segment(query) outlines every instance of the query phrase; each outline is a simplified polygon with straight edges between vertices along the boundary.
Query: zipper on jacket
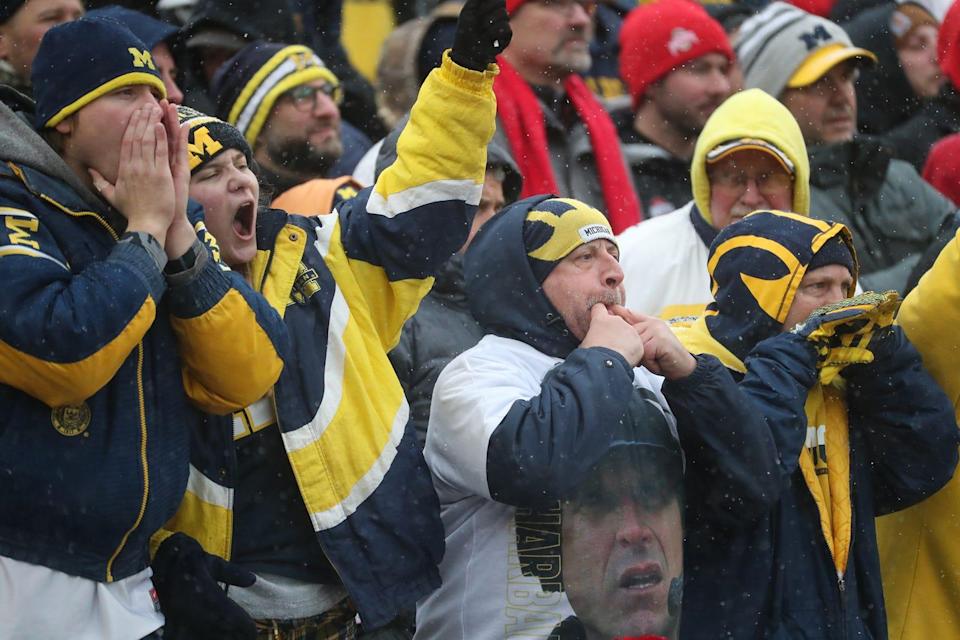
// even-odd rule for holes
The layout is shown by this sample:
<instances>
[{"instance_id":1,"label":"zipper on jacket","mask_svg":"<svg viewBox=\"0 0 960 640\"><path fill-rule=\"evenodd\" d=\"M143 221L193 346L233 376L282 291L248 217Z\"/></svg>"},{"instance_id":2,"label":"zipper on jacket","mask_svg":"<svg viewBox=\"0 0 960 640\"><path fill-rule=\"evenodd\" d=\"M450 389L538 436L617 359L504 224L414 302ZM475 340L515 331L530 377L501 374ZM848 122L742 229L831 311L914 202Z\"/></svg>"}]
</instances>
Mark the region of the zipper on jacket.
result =
<instances>
[{"instance_id":1,"label":"zipper on jacket","mask_svg":"<svg viewBox=\"0 0 960 640\"><path fill-rule=\"evenodd\" d=\"M12 162L8 162L7 165L28 190L32 194L63 212L73 217L92 217L98 221L108 232L115 242L119 240L119 236L106 219L98 213L90 211L75 211L60 203L51 197L34 189L28 182L25 176L19 166Z\"/></svg>"},{"instance_id":2,"label":"zipper on jacket","mask_svg":"<svg viewBox=\"0 0 960 640\"><path fill-rule=\"evenodd\" d=\"M149 478L147 456L147 436L145 403L143 379L143 366L144 356L143 343L139 342L137 348L137 386L141 441L139 453L143 477L143 492L139 512L133 524L122 537L116 549L108 561L106 568L106 582L113 582L112 568L113 564L125 546L129 537L139 526L143 519L146 509L149 490Z\"/></svg>"}]
</instances>

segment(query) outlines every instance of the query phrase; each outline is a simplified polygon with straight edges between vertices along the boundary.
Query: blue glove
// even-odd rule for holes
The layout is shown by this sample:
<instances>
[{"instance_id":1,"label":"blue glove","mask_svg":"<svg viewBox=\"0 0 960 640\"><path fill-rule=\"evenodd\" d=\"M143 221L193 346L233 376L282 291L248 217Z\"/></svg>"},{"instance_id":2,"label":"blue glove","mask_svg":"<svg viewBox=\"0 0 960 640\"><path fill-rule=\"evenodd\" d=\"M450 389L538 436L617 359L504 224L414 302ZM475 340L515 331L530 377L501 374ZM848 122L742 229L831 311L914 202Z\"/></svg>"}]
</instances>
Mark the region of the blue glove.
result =
<instances>
[{"instance_id":1,"label":"blue glove","mask_svg":"<svg viewBox=\"0 0 960 640\"><path fill-rule=\"evenodd\" d=\"M256 627L254 621L241 607L230 599L218 582L245 588L254 585L255 575L219 557L205 552L197 541L184 533L175 533L161 543L152 563L154 581L162 611L166 619L163 637L178 640L196 639L213 640L256 640Z\"/></svg>"}]
</instances>

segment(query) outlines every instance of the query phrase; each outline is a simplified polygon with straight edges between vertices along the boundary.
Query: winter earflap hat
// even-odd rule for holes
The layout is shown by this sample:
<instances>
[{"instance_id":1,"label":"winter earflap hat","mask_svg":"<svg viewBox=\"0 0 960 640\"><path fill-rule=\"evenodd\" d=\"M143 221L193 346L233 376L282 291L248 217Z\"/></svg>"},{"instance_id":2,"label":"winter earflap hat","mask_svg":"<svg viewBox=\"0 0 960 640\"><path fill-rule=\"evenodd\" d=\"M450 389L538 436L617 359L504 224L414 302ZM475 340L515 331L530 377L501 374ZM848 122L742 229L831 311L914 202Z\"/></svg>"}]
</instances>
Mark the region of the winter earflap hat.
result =
<instances>
[{"instance_id":1,"label":"winter earflap hat","mask_svg":"<svg viewBox=\"0 0 960 640\"><path fill-rule=\"evenodd\" d=\"M742 24L734 47L743 71L745 88L759 88L778 99L785 89L804 87L818 80L837 64L849 59L855 59L864 63L875 63L877 59L873 52L854 46L846 32L834 22L806 12L780 0L769 5L762 11Z\"/></svg>"},{"instance_id":2,"label":"winter earflap hat","mask_svg":"<svg viewBox=\"0 0 960 640\"><path fill-rule=\"evenodd\" d=\"M217 107L219 117L236 126L250 145L254 144L276 101L282 94L298 86L320 79L327 81L335 88L339 88L339 80L313 51L306 46L276 44L259 41L246 46L223 65L213 77L212 90Z\"/></svg>"},{"instance_id":3,"label":"winter earflap hat","mask_svg":"<svg viewBox=\"0 0 960 640\"><path fill-rule=\"evenodd\" d=\"M720 23L715 20L698 4L690 0L658 0L634 8L624 20L620 34L620 74L627 85L635 110L649 86L683 64L710 53L720 53L732 62L734 54L726 33Z\"/></svg>"},{"instance_id":4,"label":"winter earflap hat","mask_svg":"<svg viewBox=\"0 0 960 640\"><path fill-rule=\"evenodd\" d=\"M250 147L236 128L220 119L207 115L188 107L178 106L177 111L180 124L185 124L189 127L188 150L188 157L191 174L196 173L205 164L227 149L236 149L242 152L246 158L248 165L253 163L252 152Z\"/></svg>"},{"instance_id":5,"label":"winter earflap hat","mask_svg":"<svg viewBox=\"0 0 960 640\"><path fill-rule=\"evenodd\" d=\"M43 37L32 67L31 79L36 105L35 123L38 129L51 128L96 99L121 87L143 85L155 88L162 97L166 97L166 90L152 59L149 48L127 28L112 20L82 18L53 27Z\"/></svg>"},{"instance_id":6,"label":"winter earflap hat","mask_svg":"<svg viewBox=\"0 0 960 640\"><path fill-rule=\"evenodd\" d=\"M542 284L553 269L559 262L580 245L599 239L606 239L616 244L616 240L607 218L598 210L577 200L564 198L551 198L538 203L527 212L523 226L523 238L529 264L538 282Z\"/></svg>"}]
</instances>

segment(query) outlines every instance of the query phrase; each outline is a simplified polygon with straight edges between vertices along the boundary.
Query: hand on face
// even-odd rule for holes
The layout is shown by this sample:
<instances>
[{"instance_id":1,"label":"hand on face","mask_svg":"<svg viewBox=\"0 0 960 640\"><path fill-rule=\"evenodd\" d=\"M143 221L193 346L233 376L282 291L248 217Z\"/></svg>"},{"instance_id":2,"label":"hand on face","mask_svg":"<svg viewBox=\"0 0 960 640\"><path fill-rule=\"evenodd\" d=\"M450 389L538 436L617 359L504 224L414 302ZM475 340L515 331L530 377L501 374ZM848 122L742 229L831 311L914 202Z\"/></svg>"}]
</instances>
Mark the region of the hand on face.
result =
<instances>
[{"instance_id":1,"label":"hand on face","mask_svg":"<svg viewBox=\"0 0 960 640\"><path fill-rule=\"evenodd\" d=\"M616 304L609 311L631 325L643 342L643 354L640 364L652 372L671 380L681 379L690 375L696 367L696 360L682 345L665 322L657 318L634 312Z\"/></svg>"},{"instance_id":2,"label":"hand on face","mask_svg":"<svg viewBox=\"0 0 960 640\"><path fill-rule=\"evenodd\" d=\"M638 331L621 315L614 313L610 310L603 304L597 303L591 309L590 326L580 346L584 348L595 347L604 347L620 353L632 367L637 366L644 357L644 345L643 340Z\"/></svg>"},{"instance_id":3,"label":"hand on face","mask_svg":"<svg viewBox=\"0 0 960 640\"><path fill-rule=\"evenodd\" d=\"M163 123L167 135L169 163L175 194L175 213L164 244L168 257L174 259L181 257L192 245L197 236L187 216L187 205L191 176L187 148L189 136L189 126L180 124L175 105L165 100L161 100L160 104L163 111Z\"/></svg>"},{"instance_id":4,"label":"hand on face","mask_svg":"<svg viewBox=\"0 0 960 640\"><path fill-rule=\"evenodd\" d=\"M168 131L163 122L164 112L156 103L150 103L137 108L130 117L123 135L116 182L112 184L93 168L88 169L94 185L107 201L128 219L127 231L147 231L163 246L169 228L177 212L177 192L171 170L170 147ZM184 198L182 207L185 213L186 202ZM181 152L187 152L184 144Z\"/></svg>"}]
</instances>

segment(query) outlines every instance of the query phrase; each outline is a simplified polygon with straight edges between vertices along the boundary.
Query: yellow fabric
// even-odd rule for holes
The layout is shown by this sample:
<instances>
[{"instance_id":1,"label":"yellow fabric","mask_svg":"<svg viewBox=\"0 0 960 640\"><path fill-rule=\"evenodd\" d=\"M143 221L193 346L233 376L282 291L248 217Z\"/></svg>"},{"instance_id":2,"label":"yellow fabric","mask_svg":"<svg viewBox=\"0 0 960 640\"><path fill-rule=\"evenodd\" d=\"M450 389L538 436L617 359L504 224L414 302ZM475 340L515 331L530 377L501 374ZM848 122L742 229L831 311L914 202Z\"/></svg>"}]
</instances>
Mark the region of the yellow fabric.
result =
<instances>
[{"instance_id":1,"label":"yellow fabric","mask_svg":"<svg viewBox=\"0 0 960 640\"><path fill-rule=\"evenodd\" d=\"M809 392L805 405L808 427L808 445L800 454L799 465L806 484L818 508L822 532L832 555L838 576L843 576L846 568L852 533L852 507L850 495L849 458L849 427L843 389L836 386L824 386L818 383ZM694 354L712 354L728 368L741 373L747 372L743 362L712 337L702 317L688 327L673 328L674 332L687 350ZM813 451L810 447L809 429L814 429ZM818 434L822 434L823 448L818 450ZM818 455L816 462L814 458L815 451Z\"/></svg>"},{"instance_id":2,"label":"yellow fabric","mask_svg":"<svg viewBox=\"0 0 960 640\"><path fill-rule=\"evenodd\" d=\"M852 518L850 490L849 429L844 391L836 387L817 384L809 391L805 406L808 422L808 433L807 446L800 456L799 465L806 484L818 508L822 532L832 555L838 578L844 576L850 547Z\"/></svg>"},{"instance_id":3,"label":"yellow fabric","mask_svg":"<svg viewBox=\"0 0 960 640\"><path fill-rule=\"evenodd\" d=\"M298 272L298 266L302 261L306 247L307 234L294 224L287 224L280 233L285 241L276 243L272 250L258 250L256 257L247 267L253 285L267 300L274 309L283 317L290 298L290 293ZM269 278L266 270L271 267Z\"/></svg>"},{"instance_id":4,"label":"yellow fabric","mask_svg":"<svg viewBox=\"0 0 960 640\"><path fill-rule=\"evenodd\" d=\"M877 519L877 532L890 636L891 640L921 640L960 638L960 471L945 487L931 497L911 508ZM898 322L921 355L926 368L952 401L960 421L960 263L960 236L953 238L941 253L935 264L903 302L898 317Z\"/></svg>"},{"instance_id":5,"label":"yellow fabric","mask_svg":"<svg viewBox=\"0 0 960 640\"><path fill-rule=\"evenodd\" d=\"M83 95L73 102L64 107L54 115L44 124L44 128L51 128L69 116L95 100L121 87L140 85L151 86L159 92L162 98L166 98L166 88L159 76L145 72L130 72L114 78L91 91Z\"/></svg>"},{"instance_id":6,"label":"yellow fabric","mask_svg":"<svg viewBox=\"0 0 960 640\"><path fill-rule=\"evenodd\" d=\"M148 297L136 314L117 336L94 353L74 362L59 363L47 361L19 350L0 340L0 382L20 390L52 407L68 405L77 405L93 395L110 381L150 328L156 316L156 307L152 298Z\"/></svg>"},{"instance_id":7,"label":"yellow fabric","mask_svg":"<svg viewBox=\"0 0 960 640\"><path fill-rule=\"evenodd\" d=\"M750 89L733 95L714 111L697 140L691 165L692 192L698 209L706 221L712 224L712 217L710 209L710 185L706 170L706 155L718 145L740 138L759 138L777 147L791 160L795 168L794 181L793 212L805 215L809 213L810 200L809 185L809 161L802 134L792 114L778 101L759 89Z\"/></svg>"},{"instance_id":8,"label":"yellow fabric","mask_svg":"<svg viewBox=\"0 0 960 640\"><path fill-rule=\"evenodd\" d=\"M817 81L832 68L841 62L853 58L869 59L876 64L877 60L876 55L870 51L862 48L849 46L841 43L837 43L820 48L808 56L789 79L787 84L787 88L797 88L809 85Z\"/></svg>"},{"instance_id":9,"label":"yellow fabric","mask_svg":"<svg viewBox=\"0 0 960 640\"><path fill-rule=\"evenodd\" d=\"M429 187L429 183L438 181L469 180L478 186L484 182L486 145L482 148L484 163L478 168L471 154L464 152L468 144L475 144L478 139L489 140L493 133L496 102L487 100L483 105L477 104L475 121L469 126L451 120L444 124L443 135L436 135L424 127L438 125L430 119L416 117L416 113L425 107L417 101L412 110L410 119L397 143L398 159L380 174L373 190L385 200L391 195L423 187ZM479 72L457 66L449 61L449 51L444 53L443 65L431 74L440 74L446 82L431 82L432 78L426 80L431 83L430 89L441 104L461 104L465 98L475 102L477 97L486 98L495 77L500 71L493 65L487 71ZM417 146L430 145L430 153L417 153ZM479 123L483 123L482 130L477 131Z\"/></svg>"},{"instance_id":10,"label":"yellow fabric","mask_svg":"<svg viewBox=\"0 0 960 640\"><path fill-rule=\"evenodd\" d=\"M262 397L279 377L283 364L267 334L257 321L253 311L237 290L231 289L219 302L202 315L191 318L171 317L171 324L176 335L183 369L182 378L186 394L201 410L217 415L225 414L253 403ZM262 364L254 369L244 366L251 358ZM210 371L209 362L220 363L215 371Z\"/></svg>"},{"instance_id":11,"label":"yellow fabric","mask_svg":"<svg viewBox=\"0 0 960 640\"><path fill-rule=\"evenodd\" d=\"M229 560L232 552L232 519L230 509L203 500L195 493L187 490L175 515L168 523L166 528L171 530L151 541L151 547L155 554L155 547L174 531L183 532L197 540L205 551Z\"/></svg>"},{"instance_id":12,"label":"yellow fabric","mask_svg":"<svg viewBox=\"0 0 960 640\"><path fill-rule=\"evenodd\" d=\"M560 198L554 200L566 203L572 208L561 215L548 211L532 210L527 213L526 220L539 221L553 228L552 236L542 245L527 254L531 257L548 262L558 262L582 244L590 239L604 237L615 243L613 232L605 216L596 209L576 200Z\"/></svg>"}]
</instances>

